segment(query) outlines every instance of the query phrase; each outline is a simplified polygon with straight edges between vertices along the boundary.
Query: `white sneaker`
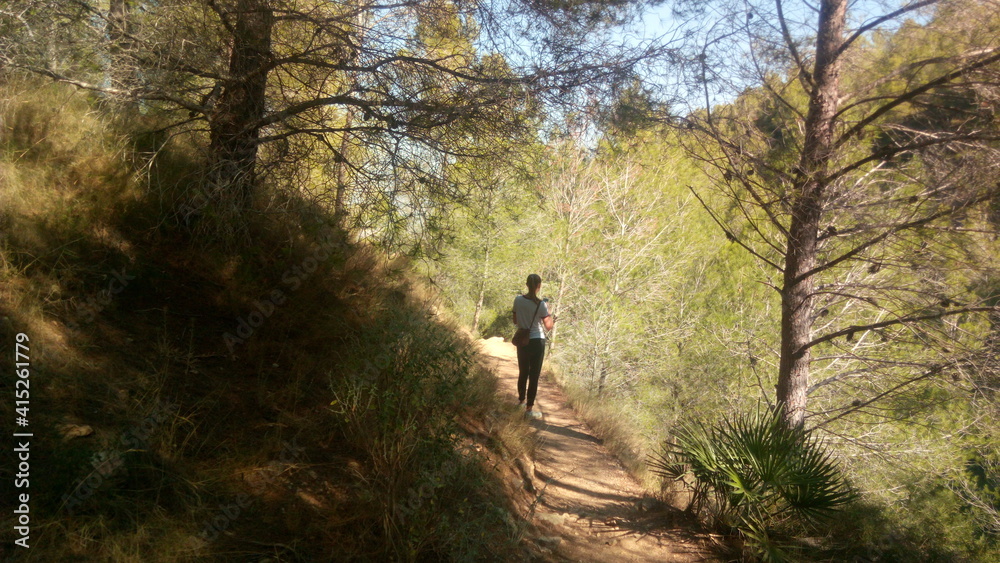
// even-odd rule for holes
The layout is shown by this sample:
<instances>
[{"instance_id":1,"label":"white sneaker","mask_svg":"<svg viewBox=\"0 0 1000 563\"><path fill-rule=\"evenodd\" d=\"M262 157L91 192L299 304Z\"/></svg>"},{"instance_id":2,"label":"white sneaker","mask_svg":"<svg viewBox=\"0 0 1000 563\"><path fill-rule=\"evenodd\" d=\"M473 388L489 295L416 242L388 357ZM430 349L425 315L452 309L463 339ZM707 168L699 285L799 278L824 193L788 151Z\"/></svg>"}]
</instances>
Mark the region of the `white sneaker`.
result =
<instances>
[{"instance_id":1,"label":"white sneaker","mask_svg":"<svg viewBox=\"0 0 1000 563\"><path fill-rule=\"evenodd\" d=\"M529 418L536 419L541 419L543 416L541 412L539 411L532 410L528 410L525 412L525 416Z\"/></svg>"}]
</instances>

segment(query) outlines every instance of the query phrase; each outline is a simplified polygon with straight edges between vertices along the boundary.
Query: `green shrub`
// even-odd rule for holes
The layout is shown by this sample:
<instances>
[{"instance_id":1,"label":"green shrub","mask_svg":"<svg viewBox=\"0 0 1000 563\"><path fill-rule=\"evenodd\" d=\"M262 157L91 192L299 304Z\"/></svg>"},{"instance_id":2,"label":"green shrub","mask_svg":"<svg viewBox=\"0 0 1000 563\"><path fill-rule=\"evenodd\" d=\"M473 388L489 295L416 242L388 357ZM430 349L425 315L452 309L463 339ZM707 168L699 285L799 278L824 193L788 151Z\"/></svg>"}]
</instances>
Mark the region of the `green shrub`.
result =
<instances>
[{"instance_id":1,"label":"green shrub","mask_svg":"<svg viewBox=\"0 0 1000 563\"><path fill-rule=\"evenodd\" d=\"M708 427L697 423L682 425L675 431L675 442L665 442L664 451L651 459L652 471L662 477L684 483L692 492L690 508L709 518L718 528L739 533L755 556L767 561L786 560L792 544L790 540L831 515L855 496L822 444L807 431L786 425L779 409L758 410Z\"/></svg>"}]
</instances>

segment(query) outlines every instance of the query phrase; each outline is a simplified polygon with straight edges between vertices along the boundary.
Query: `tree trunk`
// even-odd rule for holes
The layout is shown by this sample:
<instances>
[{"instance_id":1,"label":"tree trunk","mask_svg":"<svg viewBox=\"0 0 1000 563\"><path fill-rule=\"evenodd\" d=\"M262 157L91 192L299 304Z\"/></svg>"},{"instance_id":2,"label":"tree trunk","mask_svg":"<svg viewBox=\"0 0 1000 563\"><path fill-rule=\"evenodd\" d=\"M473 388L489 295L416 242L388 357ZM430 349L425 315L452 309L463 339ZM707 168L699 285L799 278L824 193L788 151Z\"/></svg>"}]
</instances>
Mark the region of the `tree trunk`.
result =
<instances>
[{"instance_id":1,"label":"tree trunk","mask_svg":"<svg viewBox=\"0 0 1000 563\"><path fill-rule=\"evenodd\" d=\"M566 286L566 279L569 273L564 271L559 274L558 291L557 289L556 297L551 310L548 312L555 318L557 311L560 307L564 294ZM550 353L555 343L558 325L554 324L552 329L548 335L547 342Z\"/></svg>"},{"instance_id":2,"label":"tree trunk","mask_svg":"<svg viewBox=\"0 0 1000 563\"><path fill-rule=\"evenodd\" d=\"M592 369L591 386L590 391L594 392L599 383L601 358L596 345L593 348Z\"/></svg>"},{"instance_id":3,"label":"tree trunk","mask_svg":"<svg viewBox=\"0 0 1000 563\"><path fill-rule=\"evenodd\" d=\"M354 113L354 109L349 107L347 110L345 118L344 131L342 132L340 145L338 153L334 155L336 163L336 189L334 211L334 219L337 226L343 229L346 225L346 203L348 155L350 132L353 123Z\"/></svg>"},{"instance_id":4,"label":"tree trunk","mask_svg":"<svg viewBox=\"0 0 1000 563\"><path fill-rule=\"evenodd\" d=\"M336 163L336 190L334 206L334 217L335 223L339 228L346 229L347 209L347 201L349 156L351 129L354 123L356 110L355 106L346 106L346 111L343 131L341 135L339 150L335 155ZM364 44L365 16L364 11L360 9L358 0L354 0L346 5L353 11L352 26L357 34L354 40L356 45ZM350 86L352 90L358 87L357 77L355 72L348 73ZM351 47L348 62L353 65L357 63L358 50Z\"/></svg>"},{"instance_id":5,"label":"tree trunk","mask_svg":"<svg viewBox=\"0 0 1000 563\"><path fill-rule=\"evenodd\" d=\"M129 91L137 85L135 67L128 61L128 51L133 48L131 40L131 20L132 6L130 0L110 0L107 18L107 29L109 58L106 78L109 84L113 88Z\"/></svg>"},{"instance_id":6,"label":"tree trunk","mask_svg":"<svg viewBox=\"0 0 1000 563\"><path fill-rule=\"evenodd\" d=\"M266 0L237 0L228 77L224 84L216 110L210 118L210 152L212 159L211 179L219 199L229 212L239 216L250 207L256 185L255 168L259 134L259 124L266 107L265 99L273 22L273 14Z\"/></svg>"},{"instance_id":7,"label":"tree trunk","mask_svg":"<svg viewBox=\"0 0 1000 563\"><path fill-rule=\"evenodd\" d=\"M485 288L489 277L490 255L490 247L488 244L485 249L485 255L484 262L480 284L479 293L474 315L472 330L474 334L478 334L478 328L485 295Z\"/></svg>"},{"instance_id":8,"label":"tree trunk","mask_svg":"<svg viewBox=\"0 0 1000 563\"><path fill-rule=\"evenodd\" d=\"M784 267L781 316L781 341L777 399L783 405L786 421L792 426L801 426L804 420L811 355L806 346L810 342L813 319L813 301L814 279L809 273L816 266L818 233L823 210L823 201L834 131L834 122L839 94L839 50L843 42L847 0L823 0L820 11L813 85L805 127L805 137L794 194Z\"/></svg>"}]
</instances>

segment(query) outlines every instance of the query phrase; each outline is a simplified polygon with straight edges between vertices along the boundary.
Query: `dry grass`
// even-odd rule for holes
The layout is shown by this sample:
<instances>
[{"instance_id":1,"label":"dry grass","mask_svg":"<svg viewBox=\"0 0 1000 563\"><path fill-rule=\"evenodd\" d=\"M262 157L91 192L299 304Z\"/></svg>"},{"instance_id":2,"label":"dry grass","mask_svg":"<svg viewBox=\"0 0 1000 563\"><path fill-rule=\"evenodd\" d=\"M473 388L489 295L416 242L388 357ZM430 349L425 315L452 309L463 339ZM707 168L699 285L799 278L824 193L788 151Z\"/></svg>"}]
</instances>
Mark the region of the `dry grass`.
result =
<instances>
[{"instance_id":1,"label":"dry grass","mask_svg":"<svg viewBox=\"0 0 1000 563\"><path fill-rule=\"evenodd\" d=\"M28 332L39 355L33 359L32 420L42 437L33 446L33 534L28 561L117 561L251 560L265 556L288 562L336 558L413 560L482 559L516 552L522 525L488 459L521 455L527 431L495 402L495 382L479 368L468 340L440 312L435 295L410 276L407 263L384 260L380 254L335 232L322 233L323 213L292 195L274 192L265 199L282 213L261 213L248 223L253 247L233 248L230 241L207 238L177 221L175 206L195 189L184 181L198 174L188 149L156 142L156 161L149 161L148 138L124 129L84 95L58 86L2 86L0 157L0 337L9 343L13 332ZM222 335L232 332L278 289L285 297L247 337L231 347ZM58 430L64 424L89 425L93 435L63 441ZM5 505L0 525L11 525L9 507ZM214 521L216 534L204 533Z\"/></svg>"}]
</instances>

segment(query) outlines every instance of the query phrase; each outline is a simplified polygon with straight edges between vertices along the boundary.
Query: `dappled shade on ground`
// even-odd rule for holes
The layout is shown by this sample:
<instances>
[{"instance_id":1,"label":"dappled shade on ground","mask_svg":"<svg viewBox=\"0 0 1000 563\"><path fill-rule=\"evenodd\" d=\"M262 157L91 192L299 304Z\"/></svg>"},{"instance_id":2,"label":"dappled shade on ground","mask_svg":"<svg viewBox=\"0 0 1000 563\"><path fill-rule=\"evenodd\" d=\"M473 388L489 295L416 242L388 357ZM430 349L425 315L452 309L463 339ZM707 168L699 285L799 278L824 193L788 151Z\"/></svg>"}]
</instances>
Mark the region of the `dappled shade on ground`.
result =
<instances>
[{"instance_id":1,"label":"dappled shade on ground","mask_svg":"<svg viewBox=\"0 0 1000 563\"><path fill-rule=\"evenodd\" d=\"M538 544L550 547L556 560L624 562L665 561L688 562L711 560L707 536L696 531L696 523L679 510L649 496L581 421L567 404L566 397L546 373L540 380L536 409L543 413L543 418L530 422L537 432L532 482L538 496L533 520L545 535ZM512 403L516 402L517 360L514 346L498 338L481 341L481 351L492 359L494 372L499 376L502 395Z\"/></svg>"}]
</instances>

